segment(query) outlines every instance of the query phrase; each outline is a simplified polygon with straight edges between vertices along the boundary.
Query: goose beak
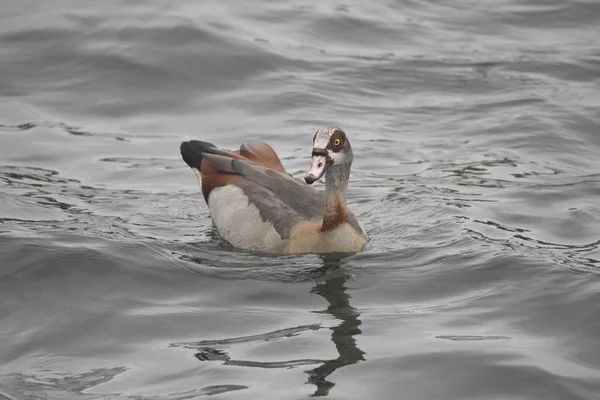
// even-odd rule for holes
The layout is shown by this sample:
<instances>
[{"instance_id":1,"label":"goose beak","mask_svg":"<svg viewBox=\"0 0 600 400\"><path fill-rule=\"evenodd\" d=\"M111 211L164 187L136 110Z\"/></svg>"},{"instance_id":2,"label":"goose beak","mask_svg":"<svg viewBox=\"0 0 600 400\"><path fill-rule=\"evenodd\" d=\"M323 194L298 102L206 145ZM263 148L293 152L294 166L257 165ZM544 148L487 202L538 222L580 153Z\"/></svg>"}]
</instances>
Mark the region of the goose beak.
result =
<instances>
[{"instance_id":1,"label":"goose beak","mask_svg":"<svg viewBox=\"0 0 600 400\"><path fill-rule=\"evenodd\" d=\"M306 173L305 180L307 184L311 184L320 179L324 175L330 164L327 162L327 158L326 154L315 154L313 153L310 170Z\"/></svg>"}]
</instances>

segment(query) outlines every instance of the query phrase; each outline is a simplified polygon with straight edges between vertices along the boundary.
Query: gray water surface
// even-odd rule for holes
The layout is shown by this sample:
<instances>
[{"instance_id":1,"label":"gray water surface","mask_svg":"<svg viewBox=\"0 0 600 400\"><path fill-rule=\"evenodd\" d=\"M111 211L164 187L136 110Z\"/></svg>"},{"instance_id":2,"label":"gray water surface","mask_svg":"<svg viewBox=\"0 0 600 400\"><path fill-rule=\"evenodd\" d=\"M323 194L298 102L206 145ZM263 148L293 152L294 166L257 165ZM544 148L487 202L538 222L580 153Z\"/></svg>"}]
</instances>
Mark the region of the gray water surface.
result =
<instances>
[{"instance_id":1,"label":"gray water surface","mask_svg":"<svg viewBox=\"0 0 600 400\"><path fill-rule=\"evenodd\" d=\"M314 395L338 399L600 399L600 2L579 0L335 1L199 1L58 0L53 2L5 0L0 8L0 399L191 399L211 395L226 399L299 399ZM235 250L217 237L193 173L179 157L179 143L196 138L233 150L246 140L265 140L277 150L287 170L300 177L309 167L312 134L321 126L338 125L347 132L355 153L348 202L372 239L363 253L340 259L315 256L271 257Z\"/></svg>"}]
</instances>

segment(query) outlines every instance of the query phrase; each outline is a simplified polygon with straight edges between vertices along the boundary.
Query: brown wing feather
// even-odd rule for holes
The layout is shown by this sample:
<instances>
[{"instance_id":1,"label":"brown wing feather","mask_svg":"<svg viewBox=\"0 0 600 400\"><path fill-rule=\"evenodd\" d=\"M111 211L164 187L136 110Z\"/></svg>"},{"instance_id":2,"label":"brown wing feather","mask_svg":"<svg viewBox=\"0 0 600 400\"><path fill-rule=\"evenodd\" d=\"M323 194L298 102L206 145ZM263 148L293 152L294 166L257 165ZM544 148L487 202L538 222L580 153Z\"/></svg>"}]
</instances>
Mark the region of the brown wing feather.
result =
<instances>
[{"instance_id":1,"label":"brown wing feather","mask_svg":"<svg viewBox=\"0 0 600 400\"><path fill-rule=\"evenodd\" d=\"M272 147L263 142L250 142L242 144L240 148L239 154L251 160L255 163L264 167L272 169L289 175L283 166L278 156Z\"/></svg>"},{"instance_id":2,"label":"brown wing feather","mask_svg":"<svg viewBox=\"0 0 600 400\"><path fill-rule=\"evenodd\" d=\"M205 200L207 200L211 190L217 187L232 183L240 173L233 169L231 163L231 159L242 160L246 160L252 164L277 171L287 175L292 176L285 169L273 148L264 142L249 142L241 145L239 150L231 151L210 147L210 153L203 153L203 157L201 165L202 185L202 190ZM241 186L242 182L238 178L237 183Z\"/></svg>"}]
</instances>

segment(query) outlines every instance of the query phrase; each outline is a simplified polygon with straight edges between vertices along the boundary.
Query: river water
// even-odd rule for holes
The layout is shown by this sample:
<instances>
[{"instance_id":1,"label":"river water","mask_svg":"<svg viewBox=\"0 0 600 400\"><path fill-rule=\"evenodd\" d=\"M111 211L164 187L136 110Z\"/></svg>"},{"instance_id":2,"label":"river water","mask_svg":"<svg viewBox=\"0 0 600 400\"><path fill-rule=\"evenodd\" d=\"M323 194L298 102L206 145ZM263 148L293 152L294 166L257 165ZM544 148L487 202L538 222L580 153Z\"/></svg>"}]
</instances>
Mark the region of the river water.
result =
<instances>
[{"instance_id":1,"label":"river water","mask_svg":"<svg viewBox=\"0 0 600 400\"><path fill-rule=\"evenodd\" d=\"M317 395L337 399L600 399L600 2L592 0L321 1L180 1L4 0L0 8L0 399L191 399L211 395L225 399L299 399ZM318 127L342 126L353 145L354 157L348 204L365 226L371 240L363 253L339 259L318 256L268 257L233 249L216 235L195 178L178 153L181 141L198 138L232 150L245 141L263 140L275 147L288 171L300 176L309 168L312 135Z\"/></svg>"}]
</instances>

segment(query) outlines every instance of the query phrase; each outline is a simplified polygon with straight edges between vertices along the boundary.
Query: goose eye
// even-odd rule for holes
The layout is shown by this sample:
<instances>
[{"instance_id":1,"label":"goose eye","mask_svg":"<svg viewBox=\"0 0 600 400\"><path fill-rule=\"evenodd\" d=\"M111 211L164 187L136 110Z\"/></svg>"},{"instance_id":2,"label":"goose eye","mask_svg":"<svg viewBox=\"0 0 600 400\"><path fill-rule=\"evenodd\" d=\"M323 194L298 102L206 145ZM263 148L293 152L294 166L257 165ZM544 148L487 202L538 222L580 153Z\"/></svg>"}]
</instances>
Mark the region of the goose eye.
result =
<instances>
[{"instance_id":1,"label":"goose eye","mask_svg":"<svg viewBox=\"0 0 600 400\"><path fill-rule=\"evenodd\" d=\"M334 138L333 144L335 147L339 147L341 144L341 139L337 138L335 140Z\"/></svg>"}]
</instances>

